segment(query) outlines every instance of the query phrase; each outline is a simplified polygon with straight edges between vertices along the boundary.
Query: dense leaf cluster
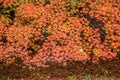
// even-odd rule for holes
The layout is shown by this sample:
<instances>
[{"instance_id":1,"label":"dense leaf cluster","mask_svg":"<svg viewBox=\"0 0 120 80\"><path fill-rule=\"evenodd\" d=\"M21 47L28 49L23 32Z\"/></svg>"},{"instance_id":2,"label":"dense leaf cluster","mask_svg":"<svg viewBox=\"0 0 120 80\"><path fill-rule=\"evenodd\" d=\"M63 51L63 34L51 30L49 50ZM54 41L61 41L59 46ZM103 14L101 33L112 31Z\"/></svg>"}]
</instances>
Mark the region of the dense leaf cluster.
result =
<instances>
[{"instance_id":1,"label":"dense leaf cluster","mask_svg":"<svg viewBox=\"0 0 120 80\"><path fill-rule=\"evenodd\" d=\"M120 10L119 3L115 2L114 3L107 2L104 0L94 0L96 1L90 0L51 0L47 2L41 3L41 1L33 0L24 1L20 0L2 0L4 1L0 1L0 64L4 64L7 65L15 63L22 62L21 64L32 66L43 67L52 62L57 63L64 65L66 65L68 61L90 61L94 63L99 63L99 60L107 60L115 58L116 56L120 54Z\"/></svg>"}]
</instances>

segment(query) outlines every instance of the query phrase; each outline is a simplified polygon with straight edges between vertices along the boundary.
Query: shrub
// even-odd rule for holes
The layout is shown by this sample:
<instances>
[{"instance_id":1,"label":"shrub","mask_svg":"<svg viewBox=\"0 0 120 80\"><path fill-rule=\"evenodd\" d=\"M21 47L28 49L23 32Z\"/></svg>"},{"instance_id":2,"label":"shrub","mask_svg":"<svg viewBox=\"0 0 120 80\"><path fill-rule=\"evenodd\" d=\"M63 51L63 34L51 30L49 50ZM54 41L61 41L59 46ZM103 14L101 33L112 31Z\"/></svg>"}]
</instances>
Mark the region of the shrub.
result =
<instances>
[{"instance_id":1,"label":"shrub","mask_svg":"<svg viewBox=\"0 0 120 80\"><path fill-rule=\"evenodd\" d=\"M119 53L120 51L120 37L119 39L120 33L120 12L119 8L115 6L113 6L112 2L110 5L106 5L109 3L101 2L97 1L93 2L89 0L83 1L78 1L75 6L71 8L69 1L67 2L60 0L51 0L49 4L43 5L39 2L36 0L33 2L14 2L17 4L12 4L12 3L8 6L3 6L3 8L1 8L7 12L3 12L0 16L1 16L0 25L0 60L1 64L10 64L15 63L20 60L25 65L31 66L44 67L48 65L48 64L52 62L57 63L64 65L66 65L68 61L91 61L94 63L99 63L99 60L107 60L115 58ZM14 15L10 15L12 14L8 11L14 11ZM6 13L12 17L5 17ZM6 7L11 7L13 5L14 9L8 8ZM5 1L4 3L3 1L2 5L6 5Z\"/></svg>"}]
</instances>

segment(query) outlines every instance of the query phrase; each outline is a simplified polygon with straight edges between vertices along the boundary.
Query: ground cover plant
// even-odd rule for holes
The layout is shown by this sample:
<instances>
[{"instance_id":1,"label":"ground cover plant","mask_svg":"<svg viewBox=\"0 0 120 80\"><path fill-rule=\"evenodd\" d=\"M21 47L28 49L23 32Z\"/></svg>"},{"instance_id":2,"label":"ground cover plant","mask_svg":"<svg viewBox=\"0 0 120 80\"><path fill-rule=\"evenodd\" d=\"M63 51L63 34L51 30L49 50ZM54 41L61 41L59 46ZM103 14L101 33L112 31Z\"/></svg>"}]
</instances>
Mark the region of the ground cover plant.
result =
<instances>
[{"instance_id":1,"label":"ground cover plant","mask_svg":"<svg viewBox=\"0 0 120 80\"><path fill-rule=\"evenodd\" d=\"M96 1L90 0L47 0L42 2L39 0L17 0L19 1L13 0L1 0L0 3L0 66L6 65L4 66L6 66L14 64L19 65L33 67L47 67L52 63L57 63L57 64L65 66L69 62L75 61L79 61L84 63L91 62L95 64L98 64L100 60L104 61L109 60L120 57L120 10L119 1L112 1L114 2L103 0L94 0Z\"/></svg>"},{"instance_id":2,"label":"ground cover plant","mask_svg":"<svg viewBox=\"0 0 120 80\"><path fill-rule=\"evenodd\" d=\"M13 66L14 65L19 67L29 67L29 69L36 69L46 67L51 67L51 65L64 66L71 67L68 65L72 64L76 66L71 68L72 70L73 68L77 71L81 71L77 67L76 62L80 67L83 72L90 72L84 69L80 66L86 67L98 64L106 63L110 64L105 69L100 66L96 69L100 72L102 71L105 74L116 74L117 77L120 76L118 70L112 70L113 73L109 73L112 66L117 69L119 69L120 49L120 1L118 0L62 0L0 0L0 68L1 72L0 75L5 74L3 69L9 69L9 67L14 70ZM70 73L70 75L66 75L68 79L73 80L78 79ZM87 75L87 79L91 79L91 75ZM115 62L107 63L115 59ZM22 71L16 73L22 74ZM60 72L56 70L54 73ZM74 71L71 73L79 73ZM6 71L10 74L12 72ZM65 72L69 72L66 69ZM82 62L82 64L78 62ZM16 69L20 70L16 67ZM48 72L49 75L49 69Z\"/></svg>"},{"instance_id":3,"label":"ground cover plant","mask_svg":"<svg viewBox=\"0 0 120 80\"><path fill-rule=\"evenodd\" d=\"M117 3L117 2L114 4L110 4L106 2L98 0L94 1L86 0L77 0L74 2L67 0L50 0L50 2L45 4L41 4L41 2L33 0L33 1L24 1L4 0L6 1L1 1L0 10L1 14L0 15L1 18L0 23L0 60L1 64L3 64L8 65L17 62L15 61L20 61L25 65L41 67L42 66L47 66L47 63L51 62L58 63L63 65L67 65L67 61L91 61L94 63L99 63L100 59L104 60L108 60L114 58L118 55L119 55L120 49L120 8Z\"/></svg>"}]
</instances>

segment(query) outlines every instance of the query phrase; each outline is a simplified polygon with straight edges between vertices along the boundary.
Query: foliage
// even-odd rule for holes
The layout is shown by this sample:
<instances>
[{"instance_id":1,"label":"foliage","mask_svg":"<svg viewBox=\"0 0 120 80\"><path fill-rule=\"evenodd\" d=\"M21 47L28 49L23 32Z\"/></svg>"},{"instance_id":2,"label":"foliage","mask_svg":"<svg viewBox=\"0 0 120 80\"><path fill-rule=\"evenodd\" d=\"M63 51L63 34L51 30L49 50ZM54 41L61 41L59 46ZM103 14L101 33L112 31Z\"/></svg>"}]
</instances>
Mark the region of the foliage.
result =
<instances>
[{"instance_id":1,"label":"foliage","mask_svg":"<svg viewBox=\"0 0 120 80\"><path fill-rule=\"evenodd\" d=\"M73 76L69 76L69 80L76 80L76 77Z\"/></svg>"},{"instance_id":2,"label":"foliage","mask_svg":"<svg viewBox=\"0 0 120 80\"><path fill-rule=\"evenodd\" d=\"M88 75L87 78L87 80L92 80L90 75Z\"/></svg>"},{"instance_id":3,"label":"foliage","mask_svg":"<svg viewBox=\"0 0 120 80\"><path fill-rule=\"evenodd\" d=\"M12 0L5 0L0 2L0 12L1 10L0 19L0 60L1 64L10 65L8 64L16 63L20 61L25 65L31 66L44 67L48 66L48 64L52 62L57 63L64 65L66 65L68 61L90 61L94 63L99 63L99 60L107 60L115 58L116 56L120 54L120 20L120 10L117 3L111 4L113 3L107 4L110 2L107 2L99 0L94 1L90 0L75 0L75 5L72 4L72 0L64 0L50 0L49 4L44 4L44 5L39 2L39 0L34 0L25 2L21 0L16 1Z\"/></svg>"}]
</instances>

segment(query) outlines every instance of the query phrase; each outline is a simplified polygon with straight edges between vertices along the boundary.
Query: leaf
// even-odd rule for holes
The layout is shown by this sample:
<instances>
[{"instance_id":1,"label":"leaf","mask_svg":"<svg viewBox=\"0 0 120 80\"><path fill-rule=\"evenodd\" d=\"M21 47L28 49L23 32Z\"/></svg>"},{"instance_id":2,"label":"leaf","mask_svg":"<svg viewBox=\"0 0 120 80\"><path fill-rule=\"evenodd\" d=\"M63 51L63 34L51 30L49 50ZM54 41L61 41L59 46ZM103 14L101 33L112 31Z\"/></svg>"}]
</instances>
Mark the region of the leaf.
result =
<instances>
[{"instance_id":1,"label":"leaf","mask_svg":"<svg viewBox=\"0 0 120 80\"><path fill-rule=\"evenodd\" d=\"M87 80L92 80L90 75L88 75L87 78Z\"/></svg>"},{"instance_id":2,"label":"leaf","mask_svg":"<svg viewBox=\"0 0 120 80\"><path fill-rule=\"evenodd\" d=\"M76 77L73 76L69 76L69 80L76 80Z\"/></svg>"}]
</instances>

